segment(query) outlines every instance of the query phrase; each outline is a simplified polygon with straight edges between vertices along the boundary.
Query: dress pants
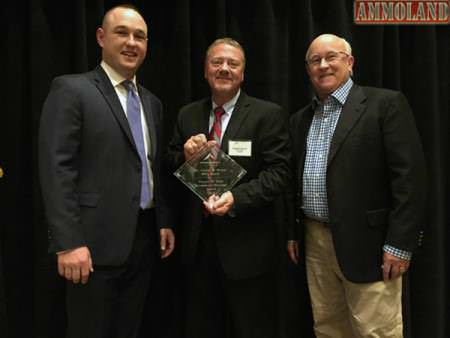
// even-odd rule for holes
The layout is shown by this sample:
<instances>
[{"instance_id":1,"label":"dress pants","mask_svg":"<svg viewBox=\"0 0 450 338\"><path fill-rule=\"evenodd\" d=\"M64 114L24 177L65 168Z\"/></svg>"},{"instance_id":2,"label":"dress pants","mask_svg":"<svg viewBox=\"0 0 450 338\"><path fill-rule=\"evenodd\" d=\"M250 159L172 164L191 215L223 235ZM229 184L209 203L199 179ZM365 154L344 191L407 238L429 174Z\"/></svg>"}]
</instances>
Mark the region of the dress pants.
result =
<instances>
[{"instance_id":1,"label":"dress pants","mask_svg":"<svg viewBox=\"0 0 450 338\"><path fill-rule=\"evenodd\" d=\"M157 256L157 237L154 210L140 211L135 238L131 252L125 264L117 267L101 266L95 266L94 260L94 272L90 274L87 285L77 284L67 281L66 286L66 303L68 319L67 338L136 338L140 327L145 300L149 288L153 265Z\"/></svg>"},{"instance_id":2,"label":"dress pants","mask_svg":"<svg viewBox=\"0 0 450 338\"><path fill-rule=\"evenodd\" d=\"M317 338L403 338L403 332L401 298L402 282L401 277L387 282L381 281L370 283L352 283L343 276L336 257L331 232L326 224L312 220L306 219L305 255L307 271L307 277L310 294L314 320L314 330ZM382 272L380 267L380 277Z\"/></svg>"},{"instance_id":3,"label":"dress pants","mask_svg":"<svg viewBox=\"0 0 450 338\"><path fill-rule=\"evenodd\" d=\"M273 273L265 273L252 278L235 280L227 278L224 272L218 255L215 237L210 218L205 219L194 264L188 266L187 277L185 331L185 338L276 338L277 322L277 304L275 278Z\"/></svg>"}]
</instances>

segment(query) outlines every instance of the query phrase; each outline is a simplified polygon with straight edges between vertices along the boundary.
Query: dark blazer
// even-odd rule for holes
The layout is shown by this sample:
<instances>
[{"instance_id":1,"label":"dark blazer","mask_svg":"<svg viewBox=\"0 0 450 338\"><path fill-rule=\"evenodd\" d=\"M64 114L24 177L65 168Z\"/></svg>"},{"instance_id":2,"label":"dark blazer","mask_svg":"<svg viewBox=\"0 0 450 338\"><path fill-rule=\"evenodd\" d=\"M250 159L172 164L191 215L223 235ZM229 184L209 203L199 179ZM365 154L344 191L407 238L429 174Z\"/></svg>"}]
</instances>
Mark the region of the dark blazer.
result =
<instances>
[{"instance_id":1,"label":"dark blazer","mask_svg":"<svg viewBox=\"0 0 450 338\"><path fill-rule=\"evenodd\" d=\"M290 157L288 132L286 115L278 105L247 96L242 90L223 137L221 149L228 154L228 140L250 140L252 145L251 157L231 156L234 160L247 170L246 174L231 191L235 201L233 210L235 217L227 215L221 217L213 216L213 226L220 259L227 278L235 279L248 278L266 272L273 267L277 254L275 250L277 230L277 226L274 215L274 200L281 195L292 176L289 166ZM178 116L173 137L168 149L168 160L174 170L184 163L183 146L189 137L201 133L208 135L209 118L212 107L211 99L207 98L190 104L182 108ZM181 203L183 207L182 232L182 260L188 264L192 261L196 252L203 216L201 200L185 188Z\"/></svg>"},{"instance_id":2,"label":"dark blazer","mask_svg":"<svg viewBox=\"0 0 450 338\"><path fill-rule=\"evenodd\" d=\"M351 89L334 132L328 156L327 175L327 192L329 212L329 221L338 262L345 277L354 282L370 282L381 280L382 247L386 243L403 250L413 251L418 240L418 232L421 225L425 201L425 163L422 147L410 108L405 98L401 93L389 90L359 86L355 84ZM301 211L302 195L302 179L306 150L306 140L314 112L312 103L292 116L290 126L297 183L296 208L298 212L296 221L301 233L303 215Z\"/></svg>"},{"instance_id":3,"label":"dark blazer","mask_svg":"<svg viewBox=\"0 0 450 338\"><path fill-rule=\"evenodd\" d=\"M103 69L99 66L93 71L84 74L68 75L55 78L43 108L39 136L39 164L41 185L49 228L50 252L56 252L86 245L90 250L94 264L99 265L117 266L125 262L133 243L139 209L139 200L141 185L141 162L124 112L117 95L109 79ZM144 109L151 142L151 160L154 177L154 196L157 219L157 226L162 227L170 227L171 223L163 190L165 186L161 158L163 144L161 132L163 128L161 103L156 97L142 86L137 86Z\"/></svg>"}]
</instances>

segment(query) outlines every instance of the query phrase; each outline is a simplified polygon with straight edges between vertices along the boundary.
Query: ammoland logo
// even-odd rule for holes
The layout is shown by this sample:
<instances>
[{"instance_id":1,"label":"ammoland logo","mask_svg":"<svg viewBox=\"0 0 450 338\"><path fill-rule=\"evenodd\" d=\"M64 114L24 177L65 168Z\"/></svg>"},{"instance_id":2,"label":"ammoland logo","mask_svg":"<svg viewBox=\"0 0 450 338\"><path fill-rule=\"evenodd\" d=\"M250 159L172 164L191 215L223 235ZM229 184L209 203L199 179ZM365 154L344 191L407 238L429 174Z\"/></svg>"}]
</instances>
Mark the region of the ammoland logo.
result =
<instances>
[{"instance_id":1,"label":"ammoland logo","mask_svg":"<svg viewBox=\"0 0 450 338\"><path fill-rule=\"evenodd\" d=\"M410 1L394 0L374 1L372 0L354 0L354 20L355 24L414 24L418 25L441 24L450 24L449 6L450 0L431 0L427 1L409 0Z\"/></svg>"}]
</instances>

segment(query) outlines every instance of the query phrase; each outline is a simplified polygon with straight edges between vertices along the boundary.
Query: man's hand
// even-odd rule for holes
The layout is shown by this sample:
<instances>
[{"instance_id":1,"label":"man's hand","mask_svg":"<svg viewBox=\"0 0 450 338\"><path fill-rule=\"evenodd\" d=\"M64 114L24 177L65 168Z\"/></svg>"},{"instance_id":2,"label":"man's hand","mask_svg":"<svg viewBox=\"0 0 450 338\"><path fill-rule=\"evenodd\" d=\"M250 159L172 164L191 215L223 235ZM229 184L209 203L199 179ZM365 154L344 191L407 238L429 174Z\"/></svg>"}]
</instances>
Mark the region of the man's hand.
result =
<instances>
[{"instance_id":1,"label":"man's hand","mask_svg":"<svg viewBox=\"0 0 450 338\"><path fill-rule=\"evenodd\" d=\"M298 242L295 240L288 240L287 243L287 248L288 254L290 258L294 264L298 264L299 255L298 246Z\"/></svg>"},{"instance_id":2,"label":"man's hand","mask_svg":"<svg viewBox=\"0 0 450 338\"><path fill-rule=\"evenodd\" d=\"M215 195L210 196L207 202L204 202L204 205L207 211L211 214L222 216L229 212L234 203L234 199L232 193L228 191L224 193L219 197Z\"/></svg>"},{"instance_id":3,"label":"man's hand","mask_svg":"<svg viewBox=\"0 0 450 338\"><path fill-rule=\"evenodd\" d=\"M405 260L386 252L384 252L383 257L383 263L382 267L383 273L383 278L385 282L399 277L408 270L410 264L410 260Z\"/></svg>"},{"instance_id":4,"label":"man's hand","mask_svg":"<svg viewBox=\"0 0 450 338\"><path fill-rule=\"evenodd\" d=\"M88 281L90 273L94 271L91 257L89 249L85 246L62 252L57 254L58 266L58 271L61 276L72 282L76 284L80 282L85 285Z\"/></svg>"},{"instance_id":5,"label":"man's hand","mask_svg":"<svg viewBox=\"0 0 450 338\"><path fill-rule=\"evenodd\" d=\"M163 228L161 229L160 230L160 240L161 258L163 259L167 257L173 252L175 244L175 236L171 228Z\"/></svg>"},{"instance_id":6,"label":"man's hand","mask_svg":"<svg viewBox=\"0 0 450 338\"><path fill-rule=\"evenodd\" d=\"M184 156L186 161L190 159L194 154L208 142L206 136L203 134L198 134L194 136L192 136L185 142L184 147Z\"/></svg>"}]
</instances>

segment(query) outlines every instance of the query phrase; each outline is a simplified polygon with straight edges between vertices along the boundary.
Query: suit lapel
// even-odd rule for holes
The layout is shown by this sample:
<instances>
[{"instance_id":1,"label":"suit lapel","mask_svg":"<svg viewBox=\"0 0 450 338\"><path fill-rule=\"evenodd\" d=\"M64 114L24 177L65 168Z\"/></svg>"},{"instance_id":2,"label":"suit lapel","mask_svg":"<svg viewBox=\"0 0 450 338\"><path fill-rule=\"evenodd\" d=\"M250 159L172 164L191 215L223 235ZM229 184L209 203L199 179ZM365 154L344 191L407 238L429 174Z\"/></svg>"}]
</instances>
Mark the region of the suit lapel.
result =
<instances>
[{"instance_id":1,"label":"suit lapel","mask_svg":"<svg viewBox=\"0 0 450 338\"><path fill-rule=\"evenodd\" d=\"M153 161L155 160L156 154L158 148L157 141L156 129L157 121L157 111L158 107L156 106L156 102L150 99L150 96L144 94L142 89L138 85L139 89L139 96L140 96L144 112L144 114L147 125L148 132L150 140L150 144L151 149L148 149L148 153L149 153Z\"/></svg>"},{"instance_id":2,"label":"suit lapel","mask_svg":"<svg viewBox=\"0 0 450 338\"><path fill-rule=\"evenodd\" d=\"M126 135L129 141L137 154L137 149L130 129L129 124L118 97L116 92L109 79L106 74L100 66L97 66L93 73L94 74L93 79L97 87L104 97L118 123L120 127Z\"/></svg>"},{"instance_id":3,"label":"suit lapel","mask_svg":"<svg viewBox=\"0 0 450 338\"><path fill-rule=\"evenodd\" d=\"M365 108L364 102L366 98L361 88L357 85L353 85L345 104L341 112L340 117L337 123L333 136L328 157L328 161L327 165L329 166L341 146L343 142L360 118Z\"/></svg>"},{"instance_id":4,"label":"suit lapel","mask_svg":"<svg viewBox=\"0 0 450 338\"><path fill-rule=\"evenodd\" d=\"M241 93L235 106L222 139L221 147L224 152L228 153L228 140L233 139L241 127L244 123L244 121L248 114L250 110L250 104L245 93L241 91Z\"/></svg>"},{"instance_id":5,"label":"suit lapel","mask_svg":"<svg viewBox=\"0 0 450 338\"><path fill-rule=\"evenodd\" d=\"M200 114L199 118L197 118L193 117L193 122L196 123L198 122L200 124L194 129L198 130L205 135L208 140L209 138L209 131L210 133L209 126L209 120L212 108L212 103L211 99L204 99L202 106L202 111L198 113Z\"/></svg>"}]
</instances>

